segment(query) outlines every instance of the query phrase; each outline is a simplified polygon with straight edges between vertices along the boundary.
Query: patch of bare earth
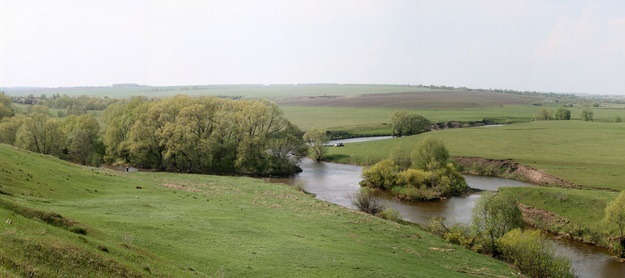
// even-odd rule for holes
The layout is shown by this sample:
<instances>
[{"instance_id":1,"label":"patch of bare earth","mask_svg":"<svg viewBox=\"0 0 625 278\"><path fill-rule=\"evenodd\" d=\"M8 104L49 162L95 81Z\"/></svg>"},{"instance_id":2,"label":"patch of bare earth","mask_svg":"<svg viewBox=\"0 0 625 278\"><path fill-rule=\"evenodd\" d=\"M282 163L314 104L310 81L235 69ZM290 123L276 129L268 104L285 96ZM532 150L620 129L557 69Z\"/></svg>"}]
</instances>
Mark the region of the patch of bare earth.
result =
<instances>
[{"instance_id":1,"label":"patch of bare earth","mask_svg":"<svg viewBox=\"0 0 625 278\"><path fill-rule=\"evenodd\" d=\"M509 159L504 160L490 159L475 157L455 157L454 159L461 168L468 174L479 175L484 175L480 172L480 169L497 169L493 176L499 176L507 178L512 178L540 185L552 185L570 188L581 188L581 186L564 180L558 177L545 173L541 170L536 169L519 163Z\"/></svg>"},{"instance_id":2,"label":"patch of bare earth","mask_svg":"<svg viewBox=\"0 0 625 278\"><path fill-rule=\"evenodd\" d=\"M312 97L303 97L284 99L277 102L281 105L292 106L316 106L339 107L356 107L360 108L369 107L409 109L446 108L473 108L523 104L529 104L537 99L527 96L503 93L474 91L453 90L443 91L445 90L437 91L394 93L374 94L366 94L353 97L340 97L334 96Z\"/></svg>"}]
</instances>

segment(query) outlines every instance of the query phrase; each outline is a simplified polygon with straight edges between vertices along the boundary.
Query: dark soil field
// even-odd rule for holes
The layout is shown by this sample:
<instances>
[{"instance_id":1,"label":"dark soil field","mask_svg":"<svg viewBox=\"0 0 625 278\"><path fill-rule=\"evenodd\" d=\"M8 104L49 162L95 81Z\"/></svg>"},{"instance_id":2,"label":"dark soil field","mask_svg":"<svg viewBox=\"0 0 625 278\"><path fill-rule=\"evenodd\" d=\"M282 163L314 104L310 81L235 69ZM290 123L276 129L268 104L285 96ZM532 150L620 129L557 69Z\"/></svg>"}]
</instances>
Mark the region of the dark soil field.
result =
<instances>
[{"instance_id":1,"label":"dark soil field","mask_svg":"<svg viewBox=\"0 0 625 278\"><path fill-rule=\"evenodd\" d=\"M448 108L473 108L509 105L530 104L539 100L535 97L503 93L473 91L451 90L441 91L431 91L377 94L367 94L356 96L338 96L334 97L330 96L316 97L296 97L279 101L280 106L314 106L337 107L371 108L375 107L386 108L409 109Z\"/></svg>"}]
</instances>

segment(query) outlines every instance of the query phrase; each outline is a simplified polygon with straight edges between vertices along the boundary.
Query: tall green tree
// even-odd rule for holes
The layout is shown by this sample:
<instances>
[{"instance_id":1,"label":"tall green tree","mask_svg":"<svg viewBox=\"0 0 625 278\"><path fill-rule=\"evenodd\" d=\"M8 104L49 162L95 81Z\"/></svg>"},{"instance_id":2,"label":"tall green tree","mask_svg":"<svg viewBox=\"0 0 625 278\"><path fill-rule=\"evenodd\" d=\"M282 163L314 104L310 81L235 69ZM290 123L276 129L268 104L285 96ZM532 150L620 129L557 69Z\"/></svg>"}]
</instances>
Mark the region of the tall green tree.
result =
<instances>
[{"instance_id":1,"label":"tall green tree","mask_svg":"<svg viewBox=\"0 0 625 278\"><path fill-rule=\"evenodd\" d=\"M5 92L0 91L0 119L7 117L10 117L14 115L14 110L12 107L12 99L4 93Z\"/></svg>"},{"instance_id":2,"label":"tall green tree","mask_svg":"<svg viewBox=\"0 0 625 278\"><path fill-rule=\"evenodd\" d=\"M594 112L590 109L586 108L582 110L580 116L583 121L593 121L594 117Z\"/></svg>"},{"instance_id":3,"label":"tall green tree","mask_svg":"<svg viewBox=\"0 0 625 278\"><path fill-rule=\"evenodd\" d=\"M440 139L432 138L426 138L421 144L412 154L412 167L417 169L434 170L443 167L448 163L450 157L449 152L442 141Z\"/></svg>"},{"instance_id":4,"label":"tall green tree","mask_svg":"<svg viewBox=\"0 0 625 278\"><path fill-rule=\"evenodd\" d=\"M513 229L524 227L524 222L521 213L515 201L509 197L501 194L496 194L489 192L484 192L481 197L477 202L473 210L472 220L473 228L483 242L487 251L496 256L498 252L496 244L496 240L500 238L507 232Z\"/></svg>"},{"instance_id":5,"label":"tall green tree","mask_svg":"<svg viewBox=\"0 0 625 278\"><path fill-rule=\"evenodd\" d=\"M392 136L399 136L412 135L422 133L428 131L431 123L428 119L421 115L415 113L411 113L405 110L399 110L392 113L389 120L391 125L392 131Z\"/></svg>"},{"instance_id":6,"label":"tall green tree","mask_svg":"<svg viewBox=\"0 0 625 278\"><path fill-rule=\"evenodd\" d=\"M318 128L314 127L309 130L304 134L303 139L309 147L312 153L314 161L320 161L327 152L327 148L325 145L329 140L326 134L327 134L325 129Z\"/></svg>"},{"instance_id":7,"label":"tall green tree","mask_svg":"<svg viewBox=\"0 0 625 278\"><path fill-rule=\"evenodd\" d=\"M555 119L558 120L570 120L571 116L571 112L569 109L563 108L558 108L555 114Z\"/></svg>"},{"instance_id":8,"label":"tall green tree","mask_svg":"<svg viewBox=\"0 0 625 278\"><path fill-rule=\"evenodd\" d=\"M3 143L13 145L15 144L17 132L24 122L27 117L21 114L14 115L16 116L3 118L0 121L0 142Z\"/></svg>"},{"instance_id":9,"label":"tall green tree","mask_svg":"<svg viewBox=\"0 0 625 278\"><path fill-rule=\"evenodd\" d=\"M51 118L45 107L35 107L29 117L25 119L22 125L18 130L16 136L16 146L25 149L43 154L56 155L61 155L61 149L65 141L64 135L60 127L58 119Z\"/></svg>"}]
</instances>

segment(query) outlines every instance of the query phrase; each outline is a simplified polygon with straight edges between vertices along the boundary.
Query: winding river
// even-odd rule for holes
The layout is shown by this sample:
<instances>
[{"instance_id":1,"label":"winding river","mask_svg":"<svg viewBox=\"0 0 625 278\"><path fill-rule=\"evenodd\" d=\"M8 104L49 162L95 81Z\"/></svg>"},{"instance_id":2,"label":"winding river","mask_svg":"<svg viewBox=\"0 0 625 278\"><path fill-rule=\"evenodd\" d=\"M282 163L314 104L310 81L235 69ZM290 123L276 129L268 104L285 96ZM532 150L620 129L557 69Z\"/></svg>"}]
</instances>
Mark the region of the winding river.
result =
<instances>
[{"instance_id":1,"label":"winding river","mask_svg":"<svg viewBox=\"0 0 625 278\"><path fill-rule=\"evenodd\" d=\"M290 178L276 178L270 180L273 182L291 184L302 183L306 191L316 194L319 199L353 209L352 197L360 188L358 183L361 179L362 167L358 166L330 163L318 163L305 158L299 165L304 171ZM429 202L399 202L394 200L389 196L382 195L375 198L387 207L393 208L399 211L402 219L423 225L427 224L429 218L436 216L443 217L450 223L470 223L472 209L480 196L479 192L463 197L454 197L444 200ZM625 277L625 263L620 263L615 259L604 249L570 240L551 237L557 253L569 257L578 277ZM469 187L485 190L496 190L501 187L512 186L534 186L527 183L504 179L470 176L465 176ZM350 143L346 139L343 143ZM358 139L362 142L367 139Z\"/></svg>"}]
</instances>

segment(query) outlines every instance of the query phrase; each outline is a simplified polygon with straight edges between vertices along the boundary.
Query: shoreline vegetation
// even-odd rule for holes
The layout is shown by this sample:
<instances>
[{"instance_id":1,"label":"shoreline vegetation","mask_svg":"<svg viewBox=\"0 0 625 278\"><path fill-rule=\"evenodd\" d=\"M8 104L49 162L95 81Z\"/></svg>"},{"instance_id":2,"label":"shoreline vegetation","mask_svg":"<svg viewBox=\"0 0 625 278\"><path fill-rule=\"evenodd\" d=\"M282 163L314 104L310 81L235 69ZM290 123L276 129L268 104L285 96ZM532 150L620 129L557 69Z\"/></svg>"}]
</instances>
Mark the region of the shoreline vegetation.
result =
<instances>
[{"instance_id":1,"label":"shoreline vegetation","mask_svg":"<svg viewBox=\"0 0 625 278\"><path fill-rule=\"evenodd\" d=\"M574 184L556 176L544 173L542 170L521 164L510 159L501 160L476 157L450 157L461 174L502 178L531 183L543 187L552 187L556 189L569 189L585 191L592 190L602 191L608 194L616 195L619 191L609 188L587 188ZM605 248L616 254L620 248L609 236L594 228L571 220L557 213L519 202L518 205L524 220L529 226L534 227L554 235L583 243ZM525 188L500 188L504 195L514 194L517 200L522 200L521 194L528 190ZM561 202L565 201L567 197L563 190L558 197ZM416 201L428 201L428 199L402 199L400 196L399 200ZM463 193L475 192L473 188L469 188ZM602 205L608 204L606 199ZM323 161L337 163L330 160ZM603 208L599 209L603 213Z\"/></svg>"}]
</instances>

